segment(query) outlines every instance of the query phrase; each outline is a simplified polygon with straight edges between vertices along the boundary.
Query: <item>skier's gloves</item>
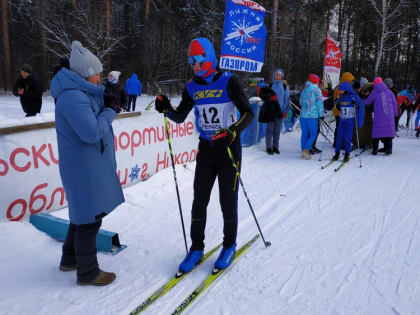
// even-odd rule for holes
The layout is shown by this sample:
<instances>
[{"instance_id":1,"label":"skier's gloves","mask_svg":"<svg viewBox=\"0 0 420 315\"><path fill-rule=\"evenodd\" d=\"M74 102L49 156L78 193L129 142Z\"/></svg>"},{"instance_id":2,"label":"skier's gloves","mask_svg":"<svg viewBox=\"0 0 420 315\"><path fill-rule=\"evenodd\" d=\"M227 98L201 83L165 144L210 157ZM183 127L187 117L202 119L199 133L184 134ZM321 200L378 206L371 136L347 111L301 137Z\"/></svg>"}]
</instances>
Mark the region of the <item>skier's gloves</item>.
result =
<instances>
[{"instance_id":1,"label":"skier's gloves","mask_svg":"<svg viewBox=\"0 0 420 315\"><path fill-rule=\"evenodd\" d=\"M211 139L214 146L227 146L234 142L236 138L236 131L231 128L226 128L224 129L220 129L216 131L216 132Z\"/></svg>"},{"instance_id":2,"label":"skier's gloves","mask_svg":"<svg viewBox=\"0 0 420 315\"><path fill-rule=\"evenodd\" d=\"M164 113L172 109L172 107L168 98L166 95L157 95L155 102L155 109L160 113Z\"/></svg>"},{"instance_id":3,"label":"skier's gloves","mask_svg":"<svg viewBox=\"0 0 420 315\"><path fill-rule=\"evenodd\" d=\"M320 120L324 121L324 116L323 116L319 118L321 119Z\"/></svg>"},{"instance_id":4,"label":"skier's gloves","mask_svg":"<svg viewBox=\"0 0 420 315\"><path fill-rule=\"evenodd\" d=\"M117 113L120 113L121 109L121 107L115 104L116 98L115 94L111 93L105 93L104 96L104 106L105 108L109 108L113 110Z\"/></svg>"}]
</instances>

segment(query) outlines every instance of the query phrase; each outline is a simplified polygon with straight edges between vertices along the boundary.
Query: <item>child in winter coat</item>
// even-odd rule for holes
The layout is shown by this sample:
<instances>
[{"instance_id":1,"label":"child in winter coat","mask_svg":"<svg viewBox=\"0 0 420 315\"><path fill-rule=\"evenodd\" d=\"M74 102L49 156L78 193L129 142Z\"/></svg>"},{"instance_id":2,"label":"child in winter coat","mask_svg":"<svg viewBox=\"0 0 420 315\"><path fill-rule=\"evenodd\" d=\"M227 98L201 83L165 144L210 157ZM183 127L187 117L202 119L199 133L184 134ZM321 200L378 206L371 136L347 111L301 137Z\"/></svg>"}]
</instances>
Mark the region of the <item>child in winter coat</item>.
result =
<instances>
[{"instance_id":1,"label":"child in winter coat","mask_svg":"<svg viewBox=\"0 0 420 315\"><path fill-rule=\"evenodd\" d=\"M241 154L240 133L252 122L254 115L248 99L241 88L238 77L228 71L224 72L218 69L216 56L213 46L207 38L198 38L191 41L188 52L188 60L195 74L193 78L186 83L181 102L175 111L172 107L168 98L164 95L158 95L155 102L155 109L164 114L176 123L182 123L193 108L196 119L196 126L200 134L194 181L194 197L191 218L191 233L192 245L186 257L179 266L179 273L190 272L203 256L207 207L214 183L217 177L220 196L220 203L224 222L223 233L224 231L223 247L214 267L220 269L226 268L232 263L236 249L236 241L238 221L237 205L238 193L238 174L241 164ZM237 119L236 109L240 111L240 118Z\"/></svg>"},{"instance_id":2,"label":"child in winter coat","mask_svg":"<svg viewBox=\"0 0 420 315\"><path fill-rule=\"evenodd\" d=\"M337 109L339 109L340 113L335 150L335 154L332 159L334 160L338 160L343 141L344 140L345 145L345 149L344 162L348 162L350 154L351 148L351 143L353 131L356 122L358 123L357 128L361 127L363 123L364 109L364 105L362 101L358 95L353 89L349 82L342 82L339 87L339 92L341 95L338 100L336 104ZM358 116L361 116L362 118L357 119L356 115L356 111L361 111L362 113Z\"/></svg>"}]
</instances>

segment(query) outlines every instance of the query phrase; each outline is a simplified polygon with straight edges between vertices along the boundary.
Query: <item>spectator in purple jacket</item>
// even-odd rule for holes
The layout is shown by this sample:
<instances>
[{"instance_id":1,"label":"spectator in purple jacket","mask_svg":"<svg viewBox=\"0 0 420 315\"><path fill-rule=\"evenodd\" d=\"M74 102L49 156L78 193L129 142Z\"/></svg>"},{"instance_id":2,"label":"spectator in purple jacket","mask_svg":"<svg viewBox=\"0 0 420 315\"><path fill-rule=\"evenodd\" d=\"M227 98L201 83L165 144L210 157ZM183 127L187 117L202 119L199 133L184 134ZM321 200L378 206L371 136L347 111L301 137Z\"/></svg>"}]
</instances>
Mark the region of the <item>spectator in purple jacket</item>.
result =
<instances>
[{"instance_id":1,"label":"spectator in purple jacket","mask_svg":"<svg viewBox=\"0 0 420 315\"><path fill-rule=\"evenodd\" d=\"M374 114L372 134L373 142L373 149L372 154L376 155L378 151L379 139L384 143L384 148L379 151L384 152L388 155L392 154L392 140L395 136L395 119L398 115L397 103L394 94L389 90L380 77L374 79L374 89L367 99L363 100L364 104L368 106L373 103Z\"/></svg>"}]
</instances>

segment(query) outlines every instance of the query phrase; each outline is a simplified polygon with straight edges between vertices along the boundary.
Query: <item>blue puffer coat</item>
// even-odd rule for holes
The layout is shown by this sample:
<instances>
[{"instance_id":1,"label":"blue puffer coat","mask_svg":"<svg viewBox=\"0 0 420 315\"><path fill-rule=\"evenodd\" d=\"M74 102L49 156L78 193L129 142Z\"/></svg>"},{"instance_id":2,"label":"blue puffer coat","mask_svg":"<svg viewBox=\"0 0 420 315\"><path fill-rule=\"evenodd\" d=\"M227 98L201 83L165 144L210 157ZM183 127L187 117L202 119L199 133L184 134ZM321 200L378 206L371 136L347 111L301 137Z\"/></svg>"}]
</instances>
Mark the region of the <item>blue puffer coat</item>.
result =
<instances>
[{"instance_id":1,"label":"blue puffer coat","mask_svg":"<svg viewBox=\"0 0 420 315\"><path fill-rule=\"evenodd\" d=\"M315 84L309 81L306 81L305 88L302 92L300 98L300 103L302 107L300 117L303 118L319 118L324 116L324 112L323 99L322 93L319 87Z\"/></svg>"},{"instance_id":2,"label":"blue puffer coat","mask_svg":"<svg viewBox=\"0 0 420 315\"><path fill-rule=\"evenodd\" d=\"M140 96L142 91L142 87L141 83L138 79L136 74L132 74L131 78L126 81L125 90L126 88L126 93L129 95L138 95Z\"/></svg>"},{"instance_id":3,"label":"blue puffer coat","mask_svg":"<svg viewBox=\"0 0 420 315\"><path fill-rule=\"evenodd\" d=\"M103 107L103 99L104 87L93 85L72 71L62 68L53 79L51 83L51 94L57 101L55 110L56 128L59 158L59 170L68 203L70 221L76 225L92 223L109 213L124 201L124 197L116 171L116 165L113 130L111 124L116 115L115 110Z\"/></svg>"}]
</instances>

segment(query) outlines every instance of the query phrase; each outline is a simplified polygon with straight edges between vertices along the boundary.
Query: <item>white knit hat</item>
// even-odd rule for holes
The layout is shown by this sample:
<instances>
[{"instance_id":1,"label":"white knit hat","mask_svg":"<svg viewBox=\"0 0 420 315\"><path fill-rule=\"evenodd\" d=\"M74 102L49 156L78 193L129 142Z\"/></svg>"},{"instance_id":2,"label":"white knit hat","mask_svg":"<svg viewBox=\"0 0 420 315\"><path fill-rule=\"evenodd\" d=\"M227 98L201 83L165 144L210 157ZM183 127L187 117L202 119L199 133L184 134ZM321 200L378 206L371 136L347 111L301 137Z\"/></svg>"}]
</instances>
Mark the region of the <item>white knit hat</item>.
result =
<instances>
[{"instance_id":1,"label":"white knit hat","mask_svg":"<svg viewBox=\"0 0 420 315\"><path fill-rule=\"evenodd\" d=\"M92 54L89 50L83 47L79 41L72 41L72 49L70 57L70 69L80 75L81 77L86 78L93 75L103 72L103 68L102 64L97 57Z\"/></svg>"},{"instance_id":2,"label":"white knit hat","mask_svg":"<svg viewBox=\"0 0 420 315\"><path fill-rule=\"evenodd\" d=\"M119 79L119 75L120 77L121 72L117 71L112 71L107 75L110 75L114 77L118 82Z\"/></svg>"}]
</instances>

